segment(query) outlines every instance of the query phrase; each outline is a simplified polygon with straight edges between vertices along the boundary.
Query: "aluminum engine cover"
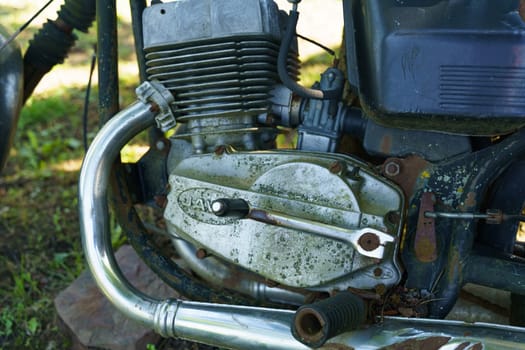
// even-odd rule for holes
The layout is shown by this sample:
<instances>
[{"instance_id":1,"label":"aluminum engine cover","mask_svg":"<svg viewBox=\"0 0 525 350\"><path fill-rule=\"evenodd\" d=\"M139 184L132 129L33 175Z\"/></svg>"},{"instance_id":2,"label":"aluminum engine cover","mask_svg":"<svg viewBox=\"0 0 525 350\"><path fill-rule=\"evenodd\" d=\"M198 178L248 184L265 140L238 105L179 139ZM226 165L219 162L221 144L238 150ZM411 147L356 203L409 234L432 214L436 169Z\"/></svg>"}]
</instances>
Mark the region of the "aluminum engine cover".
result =
<instances>
[{"instance_id":1,"label":"aluminum engine cover","mask_svg":"<svg viewBox=\"0 0 525 350\"><path fill-rule=\"evenodd\" d=\"M321 290L350 287L368 289L380 284L390 286L399 282L400 272L395 259L401 222L390 223L386 218L400 217L403 206L403 197L398 188L370 172L364 164L345 156L295 152L291 151L239 153L230 151L222 154L196 155L183 160L170 171L170 191L164 216L170 233L205 249L208 253L245 268L283 285ZM216 216L211 209L211 203L219 198L244 199L252 207L285 214L297 218L352 230L371 228L393 235L395 242L386 244L382 260L361 255L349 244L310 233L275 225L270 225L253 220ZM398 215L387 215L392 212Z\"/></svg>"}]
</instances>

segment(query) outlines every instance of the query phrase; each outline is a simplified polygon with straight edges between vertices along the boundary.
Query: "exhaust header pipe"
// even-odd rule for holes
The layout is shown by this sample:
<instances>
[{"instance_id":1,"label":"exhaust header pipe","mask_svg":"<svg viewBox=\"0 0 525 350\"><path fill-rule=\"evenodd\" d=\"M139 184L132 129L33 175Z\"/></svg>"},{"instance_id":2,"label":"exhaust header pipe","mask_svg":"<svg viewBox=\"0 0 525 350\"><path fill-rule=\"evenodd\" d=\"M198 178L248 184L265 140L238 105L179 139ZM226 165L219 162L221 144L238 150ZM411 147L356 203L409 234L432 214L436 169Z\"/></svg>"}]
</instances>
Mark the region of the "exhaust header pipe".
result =
<instances>
[{"instance_id":1,"label":"exhaust header pipe","mask_svg":"<svg viewBox=\"0 0 525 350\"><path fill-rule=\"evenodd\" d=\"M157 111L164 110L166 106L158 106L162 101L155 100L152 104L142 101L137 102L119 113L106 123L93 142L87 153L82 166L79 182L79 208L82 242L84 251L89 268L98 286L110 301L125 315L151 328L164 337L176 337L221 347L237 349L283 349L301 350L309 348L294 339L290 330L294 311L190 302L175 299L171 300L157 300L145 295L133 287L122 274L116 262L111 245L108 215L107 192L111 168L122 147L137 134L154 124Z\"/></svg>"}]
</instances>

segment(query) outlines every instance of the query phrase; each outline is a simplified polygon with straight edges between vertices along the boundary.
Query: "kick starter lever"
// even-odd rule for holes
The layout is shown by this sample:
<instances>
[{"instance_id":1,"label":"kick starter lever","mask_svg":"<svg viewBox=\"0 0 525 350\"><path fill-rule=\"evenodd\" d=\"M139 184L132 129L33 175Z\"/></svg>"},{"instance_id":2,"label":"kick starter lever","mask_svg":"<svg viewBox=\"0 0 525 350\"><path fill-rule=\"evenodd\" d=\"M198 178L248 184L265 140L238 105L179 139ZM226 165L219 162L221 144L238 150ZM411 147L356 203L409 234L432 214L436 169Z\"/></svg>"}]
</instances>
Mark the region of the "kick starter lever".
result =
<instances>
[{"instance_id":1,"label":"kick starter lever","mask_svg":"<svg viewBox=\"0 0 525 350\"><path fill-rule=\"evenodd\" d=\"M361 255L378 259L382 259L384 255L385 244L391 242L395 242L396 238L388 234L373 228L364 228L352 230L292 216L278 212L256 208L251 208L247 201L240 199L231 199L221 198L212 202L211 209L214 214L221 217L232 217L240 219L250 219L267 224L301 231L336 240L352 245Z\"/></svg>"}]
</instances>

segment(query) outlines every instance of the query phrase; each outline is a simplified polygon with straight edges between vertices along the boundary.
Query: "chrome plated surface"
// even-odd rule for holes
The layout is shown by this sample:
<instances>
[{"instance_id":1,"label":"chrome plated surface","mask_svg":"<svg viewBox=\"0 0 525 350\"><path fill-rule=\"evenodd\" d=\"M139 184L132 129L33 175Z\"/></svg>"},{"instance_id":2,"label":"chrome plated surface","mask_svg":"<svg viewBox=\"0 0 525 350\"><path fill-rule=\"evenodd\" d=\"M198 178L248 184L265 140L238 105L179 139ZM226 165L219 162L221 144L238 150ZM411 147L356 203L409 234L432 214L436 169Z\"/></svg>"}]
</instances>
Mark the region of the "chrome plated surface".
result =
<instances>
[{"instance_id":1,"label":"chrome plated surface","mask_svg":"<svg viewBox=\"0 0 525 350\"><path fill-rule=\"evenodd\" d=\"M383 322L361 330L345 334L332 339L325 349L341 349L336 347L330 347L330 344L343 344L348 347L361 350L398 349L450 350L463 349L504 350L525 350L525 329L516 327L504 326L482 323L468 323L457 321L451 321L389 317Z\"/></svg>"},{"instance_id":2,"label":"chrome plated surface","mask_svg":"<svg viewBox=\"0 0 525 350\"><path fill-rule=\"evenodd\" d=\"M157 302L144 295L131 286L122 274L115 260L111 245L110 233L108 219L107 191L111 167L122 147L135 135L153 124L155 115L151 110L151 105L138 102L119 113L106 123L93 142L87 153L83 163L79 181L79 212L83 247L88 265L97 284L102 291L115 306L129 317L146 324L152 324Z\"/></svg>"},{"instance_id":3,"label":"chrome plated surface","mask_svg":"<svg viewBox=\"0 0 525 350\"><path fill-rule=\"evenodd\" d=\"M222 348L245 350L259 349L278 350L304 350L310 348L295 340L291 334L290 327L293 315L293 311L212 304L208 304L185 302L179 309L174 326L179 337L205 343L210 343Z\"/></svg>"}]
</instances>

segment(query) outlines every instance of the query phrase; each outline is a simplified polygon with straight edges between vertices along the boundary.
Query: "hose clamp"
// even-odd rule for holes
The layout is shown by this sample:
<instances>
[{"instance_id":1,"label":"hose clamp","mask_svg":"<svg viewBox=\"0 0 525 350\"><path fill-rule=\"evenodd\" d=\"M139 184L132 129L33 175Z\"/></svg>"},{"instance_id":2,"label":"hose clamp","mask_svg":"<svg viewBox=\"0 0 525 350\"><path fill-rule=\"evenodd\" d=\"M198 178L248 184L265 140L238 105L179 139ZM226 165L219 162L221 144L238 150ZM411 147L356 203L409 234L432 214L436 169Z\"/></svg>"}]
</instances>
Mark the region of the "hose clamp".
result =
<instances>
[{"instance_id":1,"label":"hose clamp","mask_svg":"<svg viewBox=\"0 0 525 350\"><path fill-rule=\"evenodd\" d=\"M155 118L157 127L163 132L170 130L176 126L176 119L171 108L171 103L174 103L174 98L170 91L157 81L146 81L136 88L136 93L139 100L144 103L153 103L159 111Z\"/></svg>"}]
</instances>

